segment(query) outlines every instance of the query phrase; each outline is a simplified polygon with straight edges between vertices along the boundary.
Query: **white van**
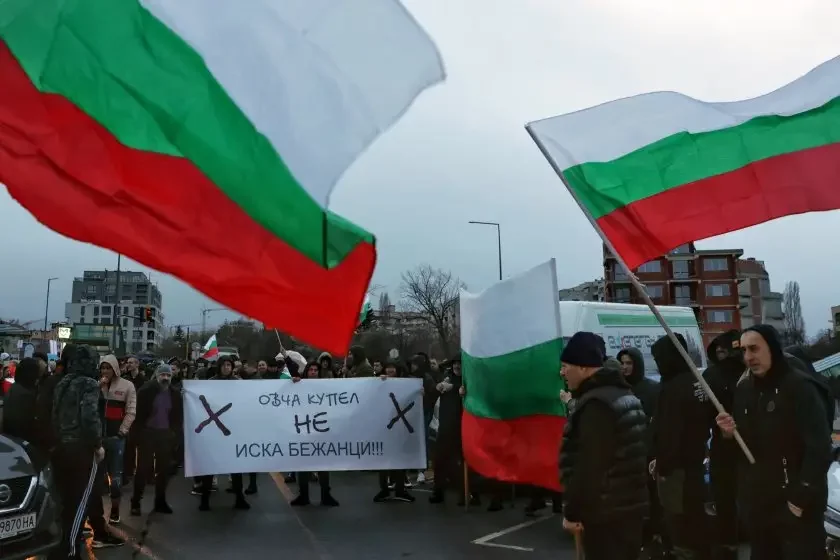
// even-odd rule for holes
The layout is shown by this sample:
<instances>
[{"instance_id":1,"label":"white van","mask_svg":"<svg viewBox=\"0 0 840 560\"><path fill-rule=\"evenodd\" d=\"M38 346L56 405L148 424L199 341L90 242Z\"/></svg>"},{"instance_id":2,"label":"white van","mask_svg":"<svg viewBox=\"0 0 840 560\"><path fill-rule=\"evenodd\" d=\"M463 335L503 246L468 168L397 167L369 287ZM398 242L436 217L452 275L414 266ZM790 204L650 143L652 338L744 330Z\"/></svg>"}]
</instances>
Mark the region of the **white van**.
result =
<instances>
[{"instance_id":1,"label":"white van","mask_svg":"<svg viewBox=\"0 0 840 560\"><path fill-rule=\"evenodd\" d=\"M651 347L656 340L665 335L664 330L648 307L643 305L602 302L592 302L580 301L566 302L559 302L561 335L566 341L578 331L589 331L600 335L606 343L608 357L615 357L621 349L635 347L643 354L647 377L659 378L658 370L651 354ZM696 366L702 370L706 367L706 353L699 327L692 309L687 307L657 306L658 309L674 332L684 336L688 344L688 353L693 359Z\"/></svg>"}]
</instances>

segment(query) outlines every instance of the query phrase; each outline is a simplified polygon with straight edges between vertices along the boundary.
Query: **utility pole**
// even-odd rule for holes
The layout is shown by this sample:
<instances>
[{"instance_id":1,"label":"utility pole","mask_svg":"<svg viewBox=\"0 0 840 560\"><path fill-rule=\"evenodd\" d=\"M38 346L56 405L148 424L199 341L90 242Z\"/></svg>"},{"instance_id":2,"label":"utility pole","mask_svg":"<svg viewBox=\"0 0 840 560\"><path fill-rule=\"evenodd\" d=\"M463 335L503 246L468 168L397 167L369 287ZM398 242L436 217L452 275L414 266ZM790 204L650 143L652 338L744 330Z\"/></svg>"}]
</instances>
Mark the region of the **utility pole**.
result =
<instances>
[{"instance_id":1,"label":"utility pole","mask_svg":"<svg viewBox=\"0 0 840 560\"><path fill-rule=\"evenodd\" d=\"M469 224L481 225L494 226L497 230L498 252L498 263L499 281L503 281L502 264L501 237L500 224L495 222L475 221L469 221Z\"/></svg>"},{"instance_id":2,"label":"utility pole","mask_svg":"<svg viewBox=\"0 0 840 560\"><path fill-rule=\"evenodd\" d=\"M121 296L121 289L120 291L121 283L121 254L118 254L117 266L115 278L115 299L113 307L113 320L112 339L113 337L112 347L113 351L117 353L118 343L118 329L122 330L119 321L119 312L118 312Z\"/></svg>"},{"instance_id":3,"label":"utility pole","mask_svg":"<svg viewBox=\"0 0 840 560\"><path fill-rule=\"evenodd\" d=\"M205 307L202 311L201 327L202 335L206 332L206 318L208 313L218 311L226 311L226 308L211 308L209 309Z\"/></svg>"},{"instance_id":4,"label":"utility pole","mask_svg":"<svg viewBox=\"0 0 840 560\"><path fill-rule=\"evenodd\" d=\"M44 331L45 337L48 327L48 314L49 308L50 286L52 281L59 279L56 277L48 278L46 297L45 313L44 324Z\"/></svg>"}]
</instances>

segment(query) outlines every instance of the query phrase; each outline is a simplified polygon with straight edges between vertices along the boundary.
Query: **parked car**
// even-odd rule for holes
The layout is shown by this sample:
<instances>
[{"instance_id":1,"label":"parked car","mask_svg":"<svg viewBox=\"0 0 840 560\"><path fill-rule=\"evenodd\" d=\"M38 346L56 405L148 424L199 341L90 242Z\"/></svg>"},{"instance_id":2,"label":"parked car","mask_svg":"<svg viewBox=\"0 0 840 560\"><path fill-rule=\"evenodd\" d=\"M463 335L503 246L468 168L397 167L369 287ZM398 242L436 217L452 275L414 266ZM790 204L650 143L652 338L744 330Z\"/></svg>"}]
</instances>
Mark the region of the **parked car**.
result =
<instances>
[{"instance_id":1,"label":"parked car","mask_svg":"<svg viewBox=\"0 0 840 560\"><path fill-rule=\"evenodd\" d=\"M0 435L0 547L2 560L20 560L34 556L45 555L59 544L61 536L59 514L52 473L49 463L43 454L26 442L19 439Z\"/></svg>"}]
</instances>

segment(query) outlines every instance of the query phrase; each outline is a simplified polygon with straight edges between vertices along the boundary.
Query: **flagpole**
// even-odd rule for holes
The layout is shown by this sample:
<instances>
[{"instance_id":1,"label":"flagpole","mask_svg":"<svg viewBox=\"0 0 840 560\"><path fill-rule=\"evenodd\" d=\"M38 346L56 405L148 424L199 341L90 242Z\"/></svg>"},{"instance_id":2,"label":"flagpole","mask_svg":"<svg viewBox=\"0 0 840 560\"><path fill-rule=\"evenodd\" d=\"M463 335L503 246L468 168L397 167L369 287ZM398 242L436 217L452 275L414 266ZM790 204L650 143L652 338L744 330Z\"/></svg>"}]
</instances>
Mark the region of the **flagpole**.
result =
<instances>
[{"instance_id":1,"label":"flagpole","mask_svg":"<svg viewBox=\"0 0 840 560\"><path fill-rule=\"evenodd\" d=\"M609 239L569 184L563 173L549 153L547 149L528 124L525 128L547 161L563 183L612 255L625 271L630 281L644 302L648 306L655 317L688 366L703 390L719 413L727 413L694 363L687 351L679 341L636 276L628 267ZM750 463L755 464L754 457L736 428L734 432L734 438Z\"/></svg>"}]
</instances>

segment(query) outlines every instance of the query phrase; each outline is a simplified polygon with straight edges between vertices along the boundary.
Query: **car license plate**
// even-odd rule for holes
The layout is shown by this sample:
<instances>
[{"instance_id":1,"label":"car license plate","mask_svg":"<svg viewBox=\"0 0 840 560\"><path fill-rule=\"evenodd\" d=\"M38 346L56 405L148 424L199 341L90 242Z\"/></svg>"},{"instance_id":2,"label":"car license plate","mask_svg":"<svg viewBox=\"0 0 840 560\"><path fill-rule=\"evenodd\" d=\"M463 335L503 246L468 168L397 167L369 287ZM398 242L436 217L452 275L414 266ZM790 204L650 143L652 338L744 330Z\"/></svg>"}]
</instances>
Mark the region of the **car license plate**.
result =
<instances>
[{"instance_id":1,"label":"car license plate","mask_svg":"<svg viewBox=\"0 0 840 560\"><path fill-rule=\"evenodd\" d=\"M26 514L4 518L0 518L0 539L10 538L22 533L33 531L36 525L36 513Z\"/></svg>"}]
</instances>

